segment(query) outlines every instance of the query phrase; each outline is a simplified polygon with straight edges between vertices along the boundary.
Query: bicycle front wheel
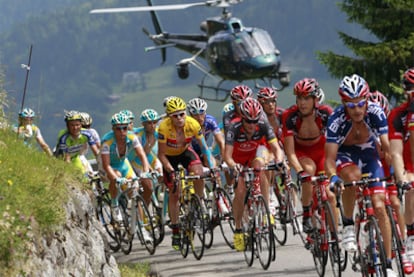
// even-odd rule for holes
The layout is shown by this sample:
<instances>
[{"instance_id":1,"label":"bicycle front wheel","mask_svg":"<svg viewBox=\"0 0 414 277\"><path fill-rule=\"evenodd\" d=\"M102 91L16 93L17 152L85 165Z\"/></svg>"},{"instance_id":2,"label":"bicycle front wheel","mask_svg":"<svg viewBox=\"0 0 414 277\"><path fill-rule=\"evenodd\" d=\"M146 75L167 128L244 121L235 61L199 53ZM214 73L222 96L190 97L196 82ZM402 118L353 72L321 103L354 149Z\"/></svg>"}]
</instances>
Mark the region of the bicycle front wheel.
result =
<instances>
[{"instance_id":1,"label":"bicycle front wheel","mask_svg":"<svg viewBox=\"0 0 414 277\"><path fill-rule=\"evenodd\" d=\"M97 199L97 215L98 219L101 223L106 231L107 235L106 238L109 246L112 251L117 252L121 247L120 243L119 236L117 236L117 231L115 223L112 219L111 214L111 200L108 192L102 195L101 197Z\"/></svg>"},{"instance_id":2,"label":"bicycle front wheel","mask_svg":"<svg viewBox=\"0 0 414 277\"><path fill-rule=\"evenodd\" d=\"M255 203L256 207L255 220L255 234L256 250L258 257L263 269L267 270L269 268L271 261L275 259L276 255L274 243L273 233L273 229L270 211L262 195L259 195Z\"/></svg>"},{"instance_id":3,"label":"bicycle front wheel","mask_svg":"<svg viewBox=\"0 0 414 277\"><path fill-rule=\"evenodd\" d=\"M254 252L255 240L254 235L255 237L254 230L255 226L253 225L255 224L251 215L250 214L250 208L248 204L244 204L244 210L242 220L242 224L244 239L245 248L244 253L244 257L246 262L249 267L252 266L254 259Z\"/></svg>"},{"instance_id":4,"label":"bicycle front wheel","mask_svg":"<svg viewBox=\"0 0 414 277\"><path fill-rule=\"evenodd\" d=\"M217 207L217 214L220 226L220 229L223 237L227 245L232 249L234 249L234 247L232 239L234 233L235 227L234 219L232 209L232 203L231 199L229 195L225 190L221 188L217 188L217 193L218 199L222 199L228 211L224 211L220 209L222 208Z\"/></svg>"},{"instance_id":5,"label":"bicycle front wheel","mask_svg":"<svg viewBox=\"0 0 414 277\"><path fill-rule=\"evenodd\" d=\"M275 220L275 223L273 227L274 235L275 240L282 246L286 244L287 238L287 208L286 197L282 194L284 193L279 190L279 187L274 187L276 197L278 201L278 205L276 207L274 216ZM278 186L277 184L274 186Z\"/></svg>"},{"instance_id":6,"label":"bicycle front wheel","mask_svg":"<svg viewBox=\"0 0 414 277\"><path fill-rule=\"evenodd\" d=\"M201 259L203 255L205 246L205 234L206 230L204 216L205 216L203 210L201 206L201 201L197 194L192 194L191 197L189 216L186 218L189 222L189 236L191 248L194 256L197 260Z\"/></svg>"},{"instance_id":7,"label":"bicycle front wheel","mask_svg":"<svg viewBox=\"0 0 414 277\"><path fill-rule=\"evenodd\" d=\"M324 204L325 219L326 239L328 243L329 248L328 249L329 258L333 274L334 277L340 277L342 272L341 255L341 251L339 243L338 235L336 229L335 218L332 211L330 204L326 201Z\"/></svg>"},{"instance_id":8,"label":"bicycle front wheel","mask_svg":"<svg viewBox=\"0 0 414 277\"><path fill-rule=\"evenodd\" d=\"M402 241L398 224L395 220L394 215L394 213L391 206L387 206L386 208L390 223L392 234L392 252L395 257L393 260L398 270L399 276L404 277L405 275L402 258L402 252L401 252L403 248Z\"/></svg>"},{"instance_id":9,"label":"bicycle front wheel","mask_svg":"<svg viewBox=\"0 0 414 277\"><path fill-rule=\"evenodd\" d=\"M152 255L155 253L156 244L156 240L154 234L154 228L153 221L152 217L144 200L141 195L137 195L134 200L136 214L137 218L136 223L136 233L141 244L144 245L148 252Z\"/></svg>"},{"instance_id":10,"label":"bicycle front wheel","mask_svg":"<svg viewBox=\"0 0 414 277\"><path fill-rule=\"evenodd\" d=\"M320 211L314 211L313 218L314 226L312 233L310 234L311 246L310 250L313 256L314 264L315 264L315 268L319 276L324 276L325 272L328 254L329 252L323 249L323 244L324 236L321 231L321 227L314 227L316 226L322 226L321 216L319 214Z\"/></svg>"},{"instance_id":11,"label":"bicycle front wheel","mask_svg":"<svg viewBox=\"0 0 414 277\"><path fill-rule=\"evenodd\" d=\"M382 237L380 231L376 218L370 217L367 223L368 225L369 243L367 248L369 269L374 272L375 276L387 276L387 270L386 265L387 259Z\"/></svg>"}]
</instances>

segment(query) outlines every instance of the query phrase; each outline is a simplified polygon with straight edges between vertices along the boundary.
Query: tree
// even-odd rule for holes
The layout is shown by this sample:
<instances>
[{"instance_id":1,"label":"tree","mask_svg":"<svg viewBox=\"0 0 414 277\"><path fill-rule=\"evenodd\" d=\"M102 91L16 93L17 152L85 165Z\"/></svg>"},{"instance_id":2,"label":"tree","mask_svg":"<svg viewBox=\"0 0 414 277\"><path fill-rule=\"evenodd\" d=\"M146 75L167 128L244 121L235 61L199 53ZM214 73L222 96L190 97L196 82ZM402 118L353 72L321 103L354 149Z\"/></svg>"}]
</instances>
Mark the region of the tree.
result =
<instances>
[{"instance_id":1,"label":"tree","mask_svg":"<svg viewBox=\"0 0 414 277\"><path fill-rule=\"evenodd\" d=\"M318 58L322 64L326 65L332 76L338 78L356 73L364 77L369 83L371 90L379 90L392 100L398 102L402 100L404 96L400 86L402 73L408 68L414 66L414 26L411 21L414 15L414 1L410 0L345 0L339 4L342 11L346 12L349 22L354 22L359 24L376 37L371 41L366 41L353 37L342 32L338 32L340 37L343 42L350 50L354 52L355 56L348 56L336 54L332 51L322 52L318 52Z\"/></svg>"}]
</instances>

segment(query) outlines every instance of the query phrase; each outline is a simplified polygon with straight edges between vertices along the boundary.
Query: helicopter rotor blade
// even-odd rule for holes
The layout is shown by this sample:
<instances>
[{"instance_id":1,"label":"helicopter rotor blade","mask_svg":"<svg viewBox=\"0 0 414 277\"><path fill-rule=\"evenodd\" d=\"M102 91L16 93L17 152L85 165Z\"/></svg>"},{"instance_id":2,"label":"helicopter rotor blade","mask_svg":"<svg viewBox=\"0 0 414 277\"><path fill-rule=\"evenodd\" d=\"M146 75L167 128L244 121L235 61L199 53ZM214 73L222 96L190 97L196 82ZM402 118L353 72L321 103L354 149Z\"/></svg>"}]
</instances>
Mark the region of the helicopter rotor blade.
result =
<instances>
[{"instance_id":1,"label":"helicopter rotor blade","mask_svg":"<svg viewBox=\"0 0 414 277\"><path fill-rule=\"evenodd\" d=\"M128 7L114 8L98 9L94 9L90 11L91 14L106 13L112 13L133 12L159 11L166 10L179 10L197 6L209 6L224 7L222 8L228 7L231 5L238 4L244 0L208 0L204 2L199 2L183 4L160 5L150 6Z\"/></svg>"}]
</instances>

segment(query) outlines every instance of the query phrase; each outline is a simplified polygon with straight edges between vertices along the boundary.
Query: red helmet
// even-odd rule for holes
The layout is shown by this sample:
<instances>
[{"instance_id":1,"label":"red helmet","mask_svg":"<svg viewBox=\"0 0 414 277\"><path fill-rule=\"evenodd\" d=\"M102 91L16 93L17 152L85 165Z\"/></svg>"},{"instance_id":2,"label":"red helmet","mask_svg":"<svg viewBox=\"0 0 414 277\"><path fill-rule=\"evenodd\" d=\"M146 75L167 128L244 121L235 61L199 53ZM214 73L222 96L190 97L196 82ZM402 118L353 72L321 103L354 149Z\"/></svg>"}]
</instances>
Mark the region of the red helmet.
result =
<instances>
[{"instance_id":1,"label":"red helmet","mask_svg":"<svg viewBox=\"0 0 414 277\"><path fill-rule=\"evenodd\" d=\"M360 76L354 73L351 77L347 76L345 76L341 82L339 87L338 92L342 100L346 101L358 98L365 97L369 96L370 90L367 82Z\"/></svg>"},{"instance_id":2,"label":"red helmet","mask_svg":"<svg viewBox=\"0 0 414 277\"><path fill-rule=\"evenodd\" d=\"M241 102L240 108L241 114L243 118L252 121L258 121L262 114L263 110L261 104L256 99L249 97L247 98Z\"/></svg>"},{"instance_id":3,"label":"red helmet","mask_svg":"<svg viewBox=\"0 0 414 277\"><path fill-rule=\"evenodd\" d=\"M407 91L407 90L411 90L414 89L414 68L409 68L411 69L406 70L403 76L402 85L403 89Z\"/></svg>"},{"instance_id":4,"label":"red helmet","mask_svg":"<svg viewBox=\"0 0 414 277\"><path fill-rule=\"evenodd\" d=\"M388 99L379 91L373 91L375 92L371 92L369 96L369 100L373 102L378 104L383 110L387 117L390 112L390 105Z\"/></svg>"},{"instance_id":5,"label":"red helmet","mask_svg":"<svg viewBox=\"0 0 414 277\"><path fill-rule=\"evenodd\" d=\"M258 91L257 96L258 100L265 99L277 99L278 95L276 90L271 87L262 87L264 88L260 88L259 93Z\"/></svg>"},{"instance_id":6,"label":"red helmet","mask_svg":"<svg viewBox=\"0 0 414 277\"><path fill-rule=\"evenodd\" d=\"M231 90L230 95L232 99L233 100L240 101L246 99L246 98L251 96L253 92L252 91L249 86L243 85L238 85Z\"/></svg>"},{"instance_id":7,"label":"red helmet","mask_svg":"<svg viewBox=\"0 0 414 277\"><path fill-rule=\"evenodd\" d=\"M299 96L313 96L318 97L320 88L318 82L313 78L304 78L296 83L294 87L294 95Z\"/></svg>"}]
</instances>

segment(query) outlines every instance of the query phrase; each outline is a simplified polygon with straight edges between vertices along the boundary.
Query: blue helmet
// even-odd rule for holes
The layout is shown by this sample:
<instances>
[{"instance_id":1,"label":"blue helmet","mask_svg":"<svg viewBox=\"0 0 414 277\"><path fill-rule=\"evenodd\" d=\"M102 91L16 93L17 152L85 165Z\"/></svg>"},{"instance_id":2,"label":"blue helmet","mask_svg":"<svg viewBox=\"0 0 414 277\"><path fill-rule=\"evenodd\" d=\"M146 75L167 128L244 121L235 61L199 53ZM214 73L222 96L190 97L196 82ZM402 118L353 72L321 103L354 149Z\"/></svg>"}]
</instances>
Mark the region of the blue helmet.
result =
<instances>
[{"instance_id":1,"label":"blue helmet","mask_svg":"<svg viewBox=\"0 0 414 277\"><path fill-rule=\"evenodd\" d=\"M32 109L28 108L24 108L19 114L20 117L25 118L30 118L35 117L35 113Z\"/></svg>"},{"instance_id":2,"label":"blue helmet","mask_svg":"<svg viewBox=\"0 0 414 277\"><path fill-rule=\"evenodd\" d=\"M141 122L156 121L158 121L160 118L157 112L153 109L146 109L141 113L140 118Z\"/></svg>"}]
</instances>

